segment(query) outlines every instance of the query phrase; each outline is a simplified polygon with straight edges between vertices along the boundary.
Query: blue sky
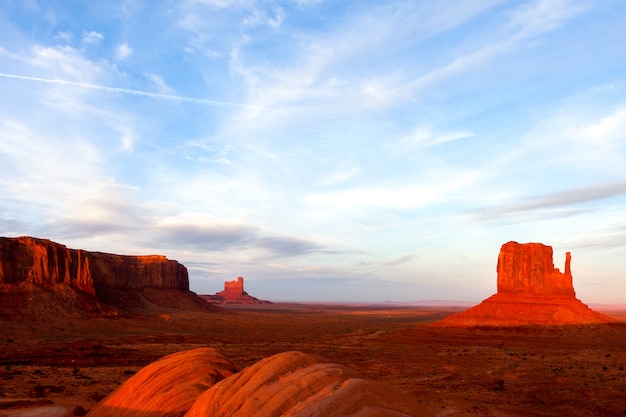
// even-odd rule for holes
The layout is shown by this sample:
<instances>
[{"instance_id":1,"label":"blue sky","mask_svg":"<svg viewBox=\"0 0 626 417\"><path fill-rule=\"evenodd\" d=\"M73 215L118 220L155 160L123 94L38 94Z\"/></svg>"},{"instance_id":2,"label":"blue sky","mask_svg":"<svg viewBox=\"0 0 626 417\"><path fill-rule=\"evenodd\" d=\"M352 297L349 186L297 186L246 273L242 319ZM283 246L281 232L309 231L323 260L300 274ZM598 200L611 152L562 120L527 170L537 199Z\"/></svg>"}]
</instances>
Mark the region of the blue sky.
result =
<instances>
[{"instance_id":1,"label":"blue sky","mask_svg":"<svg viewBox=\"0 0 626 417\"><path fill-rule=\"evenodd\" d=\"M553 245L556 266L562 268L565 251L571 251L575 290L581 301L595 303L626 303L626 24L626 4L621 1L343 1L291 0L72 1L0 0L0 236L42 236L75 248L126 254L163 254L188 266L192 291L211 294L222 289L223 282L244 275L249 293L269 300L350 301L410 301L432 299L479 301L495 293L497 256L501 245L510 240Z\"/></svg>"}]
</instances>

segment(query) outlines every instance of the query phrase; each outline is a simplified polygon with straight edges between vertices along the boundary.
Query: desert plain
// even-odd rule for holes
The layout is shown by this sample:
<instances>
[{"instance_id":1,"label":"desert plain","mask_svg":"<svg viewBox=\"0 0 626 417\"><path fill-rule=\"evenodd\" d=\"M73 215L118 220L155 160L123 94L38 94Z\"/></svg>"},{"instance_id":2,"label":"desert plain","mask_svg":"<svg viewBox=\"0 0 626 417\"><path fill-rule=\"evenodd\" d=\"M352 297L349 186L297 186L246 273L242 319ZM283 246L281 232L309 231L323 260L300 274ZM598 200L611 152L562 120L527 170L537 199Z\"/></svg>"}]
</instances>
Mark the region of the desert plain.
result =
<instances>
[{"instance_id":1,"label":"desert plain","mask_svg":"<svg viewBox=\"0 0 626 417\"><path fill-rule=\"evenodd\" d=\"M276 303L268 305L232 305L209 312L197 312L159 307L113 317L88 318L46 317L45 321L3 320L0 325L0 416L83 415L143 367L168 354L201 347L213 347L230 359L240 370L276 353L298 351L322 356L330 361L353 368L367 378L388 384L414 397L437 416L626 416L626 309L599 310L617 319L618 323L575 326L527 326L507 328L444 328L430 325L451 314L463 311L466 307L429 307L393 305ZM32 408L15 403L20 398L32 402Z\"/></svg>"}]
</instances>

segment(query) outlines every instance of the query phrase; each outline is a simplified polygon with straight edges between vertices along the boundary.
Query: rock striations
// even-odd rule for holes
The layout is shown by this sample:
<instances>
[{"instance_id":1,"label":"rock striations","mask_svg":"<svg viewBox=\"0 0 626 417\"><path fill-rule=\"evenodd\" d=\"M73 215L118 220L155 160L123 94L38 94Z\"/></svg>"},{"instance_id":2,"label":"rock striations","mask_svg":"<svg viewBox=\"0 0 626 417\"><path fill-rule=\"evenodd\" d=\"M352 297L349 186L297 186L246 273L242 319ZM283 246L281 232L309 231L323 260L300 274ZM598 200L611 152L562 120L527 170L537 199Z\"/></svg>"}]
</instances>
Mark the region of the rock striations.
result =
<instances>
[{"instance_id":1,"label":"rock striations","mask_svg":"<svg viewBox=\"0 0 626 417\"><path fill-rule=\"evenodd\" d=\"M119 417L146 417L150 416L159 417L171 417L184 415L202 393L218 382L235 373L234 365L214 348L200 348L192 350L175 353L164 357L146 366L93 408L88 415L94 417L114 416Z\"/></svg>"},{"instance_id":2,"label":"rock striations","mask_svg":"<svg viewBox=\"0 0 626 417\"><path fill-rule=\"evenodd\" d=\"M499 254L497 268L497 285L498 293L510 293L517 294L524 293L551 296L575 297L570 266L571 260L570 252L566 253L564 273L561 273L559 269L554 267L553 260L553 251L552 247L537 243L520 244L516 242L508 242L502 246Z\"/></svg>"},{"instance_id":3,"label":"rock striations","mask_svg":"<svg viewBox=\"0 0 626 417\"><path fill-rule=\"evenodd\" d=\"M0 236L0 292L3 298L3 308L18 307L23 309L29 300L39 298L31 296L36 293L51 304L62 302L66 304L69 297L78 309L100 308L97 303L125 308L133 308L144 302L170 307L193 305L192 309L203 308L206 304L189 291L188 271L183 265L174 260L169 260L164 256L153 255L147 256L127 256L71 249L63 245L49 240L30 237L6 238ZM0 313L8 313L0 308Z\"/></svg>"},{"instance_id":4,"label":"rock striations","mask_svg":"<svg viewBox=\"0 0 626 417\"><path fill-rule=\"evenodd\" d=\"M201 298L210 303L215 304L272 304L270 301L260 300L248 294L244 289L244 281L243 277L238 277L237 280L227 281L224 284L224 290L213 295L200 295Z\"/></svg>"},{"instance_id":5,"label":"rock striations","mask_svg":"<svg viewBox=\"0 0 626 417\"><path fill-rule=\"evenodd\" d=\"M451 316L433 325L456 327L501 327L547 325L567 325L609 323L617 321L612 318L594 311L575 297L571 271L571 254L567 251L563 273L554 267L552 247L538 243L521 244L512 241L502 245L497 264L497 293L475 306L463 312Z\"/></svg>"},{"instance_id":6,"label":"rock striations","mask_svg":"<svg viewBox=\"0 0 626 417\"><path fill-rule=\"evenodd\" d=\"M279 417L283 416L304 417L322 416L327 417L359 416L364 417L407 417L432 415L416 399L385 384L365 379L355 371L345 366L328 362L318 357L295 351L281 353L261 360L255 364L236 373L228 360L212 349L203 348L172 354L144 368L97 405L88 413L89 417L119 416L130 417L181 417L212 416L235 417Z\"/></svg>"}]
</instances>

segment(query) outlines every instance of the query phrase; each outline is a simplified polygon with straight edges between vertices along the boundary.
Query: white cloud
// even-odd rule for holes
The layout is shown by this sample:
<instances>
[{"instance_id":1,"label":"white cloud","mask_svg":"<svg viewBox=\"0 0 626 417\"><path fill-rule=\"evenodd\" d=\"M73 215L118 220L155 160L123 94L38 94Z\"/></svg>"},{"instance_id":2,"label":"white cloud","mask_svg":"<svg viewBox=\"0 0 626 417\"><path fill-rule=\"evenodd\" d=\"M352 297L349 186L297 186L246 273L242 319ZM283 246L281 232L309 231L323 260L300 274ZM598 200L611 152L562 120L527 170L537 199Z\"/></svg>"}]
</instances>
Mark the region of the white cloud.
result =
<instances>
[{"instance_id":1,"label":"white cloud","mask_svg":"<svg viewBox=\"0 0 626 417\"><path fill-rule=\"evenodd\" d=\"M68 79L78 82L90 82L103 77L109 72L109 68L103 68L102 62L96 63L86 58L78 51L70 46L54 47L47 47L36 45L32 49L32 54L21 58L27 65L40 69L47 78L53 78Z\"/></svg>"},{"instance_id":2,"label":"white cloud","mask_svg":"<svg viewBox=\"0 0 626 417\"><path fill-rule=\"evenodd\" d=\"M548 1L540 0L531 3L523 4L511 12L509 20L498 29L487 34L491 39L482 39L480 43L472 49L468 48L463 50L444 64L434 68L413 80L408 80L401 89L406 92L418 93L424 89L436 87L446 80L474 70L480 66L491 62L497 57L514 52L520 45L535 39L541 35L554 30L588 9L579 2L568 0Z\"/></svg>"},{"instance_id":3,"label":"white cloud","mask_svg":"<svg viewBox=\"0 0 626 417\"><path fill-rule=\"evenodd\" d=\"M247 16L242 20L242 24L244 25L251 26L255 26L260 24L266 20L266 15L259 10L254 10L251 14Z\"/></svg>"},{"instance_id":4,"label":"white cloud","mask_svg":"<svg viewBox=\"0 0 626 417\"><path fill-rule=\"evenodd\" d=\"M274 29L278 29L281 25L284 18L285 18L285 12L281 7L277 7L273 15L274 16L268 16L265 12L258 9L254 9L251 14L247 16L241 21L244 26L249 26L268 25Z\"/></svg>"},{"instance_id":5,"label":"white cloud","mask_svg":"<svg viewBox=\"0 0 626 417\"><path fill-rule=\"evenodd\" d=\"M544 160L548 166L577 167L583 168L589 172L601 172L613 174L623 172L623 165L622 156L626 149L626 108L619 104L611 108L606 109L596 109L586 104L577 103L578 99L572 99L574 103L565 107L558 109L537 124L524 135L524 147L518 150L518 159L533 154L545 155Z\"/></svg>"},{"instance_id":6,"label":"white cloud","mask_svg":"<svg viewBox=\"0 0 626 417\"><path fill-rule=\"evenodd\" d=\"M219 58L223 55L220 52L212 49L206 49L204 53L205 56L211 59L214 59Z\"/></svg>"},{"instance_id":7,"label":"white cloud","mask_svg":"<svg viewBox=\"0 0 626 417\"><path fill-rule=\"evenodd\" d=\"M626 195L626 181L620 180L606 183L594 184L590 186L561 190L548 194L517 199L519 200L507 204L495 205L481 208L473 218L481 220L487 220L517 214L524 214L525 212L542 211L544 212L534 215L538 219L555 217L562 218L571 215L584 214L589 211L575 206L587 203L595 203L600 200L619 197Z\"/></svg>"},{"instance_id":8,"label":"white cloud","mask_svg":"<svg viewBox=\"0 0 626 417\"><path fill-rule=\"evenodd\" d=\"M132 151L135 143L137 139L135 134L132 130L128 129L123 132L122 139L121 138L122 145L122 149L126 151Z\"/></svg>"},{"instance_id":9,"label":"white cloud","mask_svg":"<svg viewBox=\"0 0 626 417\"><path fill-rule=\"evenodd\" d=\"M167 83L162 76L154 73L145 73L145 77L153 83L159 93L159 94L163 94L173 96L177 94L176 90L167 84Z\"/></svg>"},{"instance_id":10,"label":"white cloud","mask_svg":"<svg viewBox=\"0 0 626 417\"><path fill-rule=\"evenodd\" d=\"M59 31L55 37L55 39L58 39L63 41L67 43L70 43L73 39L73 33L66 31Z\"/></svg>"},{"instance_id":11,"label":"white cloud","mask_svg":"<svg viewBox=\"0 0 626 417\"><path fill-rule=\"evenodd\" d=\"M1 124L0 135L3 146L0 155L12 162L10 166L5 165L3 170L12 170L1 175L6 179L4 190L5 196L27 204L47 208L53 213L59 213L63 211L62 207L67 208L76 195L80 195L92 185L92 181L99 176L100 159L95 149L88 144L66 136L61 132L52 132L43 127L30 127L19 121L8 121L6 114ZM11 180L16 177L20 178L19 182ZM38 131L43 128L44 132Z\"/></svg>"},{"instance_id":12,"label":"white cloud","mask_svg":"<svg viewBox=\"0 0 626 417\"><path fill-rule=\"evenodd\" d=\"M178 5L179 14L176 20L178 26L194 33L195 42L202 43L211 38L210 34L215 29L212 27L211 12L223 9L231 9L237 11L243 11L247 13L254 8L255 0L185 0Z\"/></svg>"},{"instance_id":13,"label":"white cloud","mask_svg":"<svg viewBox=\"0 0 626 417\"><path fill-rule=\"evenodd\" d=\"M126 43L119 44L116 50L116 59L121 61L126 59L132 55L133 51L131 47Z\"/></svg>"},{"instance_id":14,"label":"white cloud","mask_svg":"<svg viewBox=\"0 0 626 417\"><path fill-rule=\"evenodd\" d=\"M277 29L281 26L282 22L285 17L285 13L283 9L280 7L278 7L273 17L269 18L267 22L272 28Z\"/></svg>"},{"instance_id":15,"label":"white cloud","mask_svg":"<svg viewBox=\"0 0 626 417\"><path fill-rule=\"evenodd\" d=\"M89 31L91 32L83 32L82 37L82 43L87 45L91 45L100 43L104 38L104 35L98 32L94 31Z\"/></svg>"},{"instance_id":16,"label":"white cloud","mask_svg":"<svg viewBox=\"0 0 626 417\"><path fill-rule=\"evenodd\" d=\"M402 138L399 143L398 148L402 151L412 150L437 146L449 142L472 138L476 135L472 133L464 131L435 131L432 127L421 125L416 127L415 131L412 134Z\"/></svg>"},{"instance_id":17,"label":"white cloud","mask_svg":"<svg viewBox=\"0 0 626 417\"><path fill-rule=\"evenodd\" d=\"M394 65L395 60L409 52L414 45L441 31L450 30L495 5L499 1L485 1L478 4L472 3L471 7L461 4L457 7L439 6L419 6L403 3L379 6L374 10L368 9L366 13L351 16L344 24L325 33L297 33L292 37L297 44L289 50L293 55L285 64L281 62L274 65L270 62L259 65L254 62L248 62L246 47L250 41L244 37L231 51L231 69L242 77L247 84L250 102L262 107L299 107L315 114L353 114L366 109L384 109L412 99L415 92L422 88L431 86L451 76L457 75L507 49L511 41L501 42L499 32L486 44L495 45L458 55L442 66L424 71L428 66L420 65L416 68ZM254 21L260 20L261 15L257 13Z\"/></svg>"},{"instance_id":18,"label":"white cloud","mask_svg":"<svg viewBox=\"0 0 626 417\"><path fill-rule=\"evenodd\" d=\"M589 9L591 5L585 1L569 0L538 0L522 5L511 14L511 18L508 24L513 30L516 38L522 39L536 36L539 34L556 29L563 25L566 21Z\"/></svg>"},{"instance_id":19,"label":"white cloud","mask_svg":"<svg viewBox=\"0 0 626 417\"><path fill-rule=\"evenodd\" d=\"M572 139L586 142L598 146L610 146L614 144L623 143L626 139L626 108L618 108L609 114L601 117L588 125L578 126L567 133L572 133Z\"/></svg>"},{"instance_id":20,"label":"white cloud","mask_svg":"<svg viewBox=\"0 0 626 417\"><path fill-rule=\"evenodd\" d=\"M329 207L344 211L350 211L368 207L390 209L397 210L418 209L444 202L451 197L453 191L472 182L475 177L471 172L449 181L422 185L391 185L383 187L356 188L339 191L319 193L309 193L305 198L305 202L311 206Z\"/></svg>"},{"instance_id":21,"label":"white cloud","mask_svg":"<svg viewBox=\"0 0 626 417\"><path fill-rule=\"evenodd\" d=\"M359 171L358 167L353 167L353 168L346 170L334 172L330 173L326 175L318 182L318 186L327 186L340 184L345 182L354 177Z\"/></svg>"},{"instance_id":22,"label":"white cloud","mask_svg":"<svg viewBox=\"0 0 626 417\"><path fill-rule=\"evenodd\" d=\"M188 3L193 4L199 4L212 7L219 8L238 7L247 6L251 4L252 0L189 0Z\"/></svg>"},{"instance_id":23,"label":"white cloud","mask_svg":"<svg viewBox=\"0 0 626 417\"><path fill-rule=\"evenodd\" d=\"M291 0L299 6L302 7L307 7L314 6L314 5L322 3L324 0Z\"/></svg>"}]
</instances>

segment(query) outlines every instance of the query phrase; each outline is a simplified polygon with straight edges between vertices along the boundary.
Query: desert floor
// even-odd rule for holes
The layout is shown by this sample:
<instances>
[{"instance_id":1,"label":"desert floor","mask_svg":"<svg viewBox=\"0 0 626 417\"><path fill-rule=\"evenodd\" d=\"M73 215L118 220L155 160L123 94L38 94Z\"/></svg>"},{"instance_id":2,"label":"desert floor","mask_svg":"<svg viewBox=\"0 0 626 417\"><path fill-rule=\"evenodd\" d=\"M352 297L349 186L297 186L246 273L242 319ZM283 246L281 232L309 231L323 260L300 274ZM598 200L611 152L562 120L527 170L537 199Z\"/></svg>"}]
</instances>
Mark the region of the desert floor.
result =
<instances>
[{"instance_id":1,"label":"desert floor","mask_svg":"<svg viewBox=\"0 0 626 417\"><path fill-rule=\"evenodd\" d=\"M462 309L353 305L274 304L262 306L231 306L218 313L191 313L172 310L119 318L71 319L46 318L45 323L0 321L0 416L60 416L81 415L145 365L167 354L203 346L216 347L241 369L275 353L294 350L315 354L356 369L368 378L389 383L416 397L438 416L626 416L626 311L604 311L622 321L622 325L581 326L571 327L465 330L431 327L430 323ZM17 402L19 398L32 402L29 407Z\"/></svg>"}]
</instances>

